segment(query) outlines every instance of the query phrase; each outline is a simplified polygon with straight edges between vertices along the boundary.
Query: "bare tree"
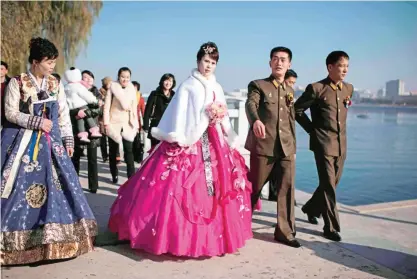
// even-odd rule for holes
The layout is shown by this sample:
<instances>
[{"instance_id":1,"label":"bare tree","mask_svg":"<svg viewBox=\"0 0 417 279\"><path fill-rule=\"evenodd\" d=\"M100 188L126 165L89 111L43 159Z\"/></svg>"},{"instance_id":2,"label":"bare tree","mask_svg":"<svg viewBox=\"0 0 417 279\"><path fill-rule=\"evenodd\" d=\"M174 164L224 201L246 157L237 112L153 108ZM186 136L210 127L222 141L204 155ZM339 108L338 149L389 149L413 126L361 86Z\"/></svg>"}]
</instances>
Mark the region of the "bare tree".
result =
<instances>
[{"instance_id":1,"label":"bare tree","mask_svg":"<svg viewBox=\"0 0 417 279\"><path fill-rule=\"evenodd\" d=\"M78 54L87 46L91 31L94 21L98 16L102 7L102 1L1 1L1 59L9 64L9 71L13 74L18 74L26 69L30 38L39 36L47 38L55 44L60 52L60 56L57 62L57 71L62 72L68 65L72 65Z\"/></svg>"}]
</instances>

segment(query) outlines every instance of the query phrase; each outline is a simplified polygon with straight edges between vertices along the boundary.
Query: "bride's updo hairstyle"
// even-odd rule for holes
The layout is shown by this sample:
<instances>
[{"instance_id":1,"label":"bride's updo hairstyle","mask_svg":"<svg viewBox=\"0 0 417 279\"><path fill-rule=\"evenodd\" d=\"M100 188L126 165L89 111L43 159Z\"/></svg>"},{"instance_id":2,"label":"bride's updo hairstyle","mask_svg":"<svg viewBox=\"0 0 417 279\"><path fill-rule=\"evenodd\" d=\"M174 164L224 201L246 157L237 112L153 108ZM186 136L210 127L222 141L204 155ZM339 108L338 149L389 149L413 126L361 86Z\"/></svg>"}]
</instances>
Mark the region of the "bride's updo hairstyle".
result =
<instances>
[{"instance_id":1,"label":"bride's updo hairstyle","mask_svg":"<svg viewBox=\"0 0 417 279\"><path fill-rule=\"evenodd\" d=\"M200 62L204 55L208 54L210 58L218 62L219 58L219 53L217 45L213 42L208 42L201 45L201 46L197 54L197 62Z\"/></svg>"}]
</instances>

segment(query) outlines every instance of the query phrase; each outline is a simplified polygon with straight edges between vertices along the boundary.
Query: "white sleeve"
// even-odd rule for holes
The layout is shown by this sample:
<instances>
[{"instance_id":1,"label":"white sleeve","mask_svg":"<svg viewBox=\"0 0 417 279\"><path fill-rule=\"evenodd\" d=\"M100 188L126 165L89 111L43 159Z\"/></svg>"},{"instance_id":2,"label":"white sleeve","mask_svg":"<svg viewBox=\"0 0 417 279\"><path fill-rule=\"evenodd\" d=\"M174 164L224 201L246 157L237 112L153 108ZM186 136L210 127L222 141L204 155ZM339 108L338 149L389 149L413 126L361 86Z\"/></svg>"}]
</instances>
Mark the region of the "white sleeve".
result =
<instances>
[{"instance_id":1,"label":"white sleeve","mask_svg":"<svg viewBox=\"0 0 417 279\"><path fill-rule=\"evenodd\" d=\"M152 128L151 132L152 136L159 140L163 140L169 142L176 142L182 145L185 145L186 141L185 135L186 131L187 119L187 112L189 108L191 99L189 100L190 93L184 86L180 86L164 113L159 123L158 127Z\"/></svg>"},{"instance_id":2,"label":"white sleeve","mask_svg":"<svg viewBox=\"0 0 417 279\"><path fill-rule=\"evenodd\" d=\"M83 85L79 84L79 86L76 86L80 88L80 90L78 90L79 96L89 104L93 104L98 102L97 98L96 98L92 92L91 92L86 88Z\"/></svg>"},{"instance_id":3,"label":"white sleeve","mask_svg":"<svg viewBox=\"0 0 417 279\"><path fill-rule=\"evenodd\" d=\"M103 121L104 125L106 125L110 124L110 112L112 100L113 96L112 97L112 92L111 90L107 90L107 92L104 103L103 112Z\"/></svg>"},{"instance_id":4,"label":"white sleeve","mask_svg":"<svg viewBox=\"0 0 417 279\"><path fill-rule=\"evenodd\" d=\"M61 82L59 85L59 91L57 96L59 108L58 113L58 119L59 127L61 134L61 136L64 142L66 147L73 147L74 145L72 126L70 117L68 104L67 104L65 91L63 86Z\"/></svg>"},{"instance_id":5,"label":"white sleeve","mask_svg":"<svg viewBox=\"0 0 417 279\"><path fill-rule=\"evenodd\" d=\"M18 125L24 128L29 129L37 130L41 128L43 122L42 117L37 116L33 116L29 114L20 111L20 89L18 81L14 78L10 80L10 81L6 89L5 96L5 115L6 119L10 122Z\"/></svg>"}]
</instances>

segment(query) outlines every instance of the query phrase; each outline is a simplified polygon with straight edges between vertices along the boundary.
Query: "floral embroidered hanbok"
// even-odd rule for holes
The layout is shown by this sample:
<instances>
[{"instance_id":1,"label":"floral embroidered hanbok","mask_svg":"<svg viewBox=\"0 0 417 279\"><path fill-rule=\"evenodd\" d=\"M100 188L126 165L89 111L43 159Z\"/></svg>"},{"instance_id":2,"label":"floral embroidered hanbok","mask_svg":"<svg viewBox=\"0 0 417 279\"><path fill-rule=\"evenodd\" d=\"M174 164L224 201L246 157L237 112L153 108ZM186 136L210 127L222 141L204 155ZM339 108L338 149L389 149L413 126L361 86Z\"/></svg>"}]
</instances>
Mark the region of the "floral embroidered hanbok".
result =
<instances>
[{"instance_id":1,"label":"floral embroidered hanbok","mask_svg":"<svg viewBox=\"0 0 417 279\"><path fill-rule=\"evenodd\" d=\"M63 86L52 76L45 77L40 86L29 71L12 79L7 88L5 104L5 110L7 121L1 132L1 167L2 171L1 188L1 264L5 265L14 264L24 264L38 261L71 258L93 250L93 239L97 234L97 224L82 189L77 175L65 147L73 147L73 137L71 124ZM51 120L53 124L52 130L46 134L40 129L45 118Z\"/></svg>"},{"instance_id":2,"label":"floral embroidered hanbok","mask_svg":"<svg viewBox=\"0 0 417 279\"><path fill-rule=\"evenodd\" d=\"M236 149L237 138L230 123L223 91L213 76L208 81L195 69L191 75L180 87L164 114L159 125L152 130L152 135L161 141L143 163L140 169L118 190L118 197L112 206L109 227L111 231L118 233L119 239L129 240L132 248L145 250L154 254L168 253L179 256L195 257L220 255L237 251L252 236L250 198L252 188L247 178L248 171L243 158Z\"/></svg>"}]
</instances>

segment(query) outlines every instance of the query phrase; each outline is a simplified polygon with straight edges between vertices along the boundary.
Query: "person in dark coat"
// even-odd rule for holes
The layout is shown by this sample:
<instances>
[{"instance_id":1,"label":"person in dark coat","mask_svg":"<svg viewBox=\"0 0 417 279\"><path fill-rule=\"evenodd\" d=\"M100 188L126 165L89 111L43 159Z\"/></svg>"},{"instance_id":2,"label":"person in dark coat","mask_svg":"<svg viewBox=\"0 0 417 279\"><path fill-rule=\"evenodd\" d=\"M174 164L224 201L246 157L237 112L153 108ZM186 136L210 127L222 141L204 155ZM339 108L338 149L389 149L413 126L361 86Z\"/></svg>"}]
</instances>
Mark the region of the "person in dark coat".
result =
<instances>
[{"instance_id":1,"label":"person in dark coat","mask_svg":"<svg viewBox=\"0 0 417 279\"><path fill-rule=\"evenodd\" d=\"M165 111L173 97L175 93L173 89L176 85L176 83L174 75L167 73L162 76L160 80L159 85L156 90L152 91L148 98L145 109L144 118L144 123L143 127L145 132L148 132L148 137L151 141L151 151L160 141L154 138L153 138L150 131L153 127L157 127Z\"/></svg>"}]
</instances>

